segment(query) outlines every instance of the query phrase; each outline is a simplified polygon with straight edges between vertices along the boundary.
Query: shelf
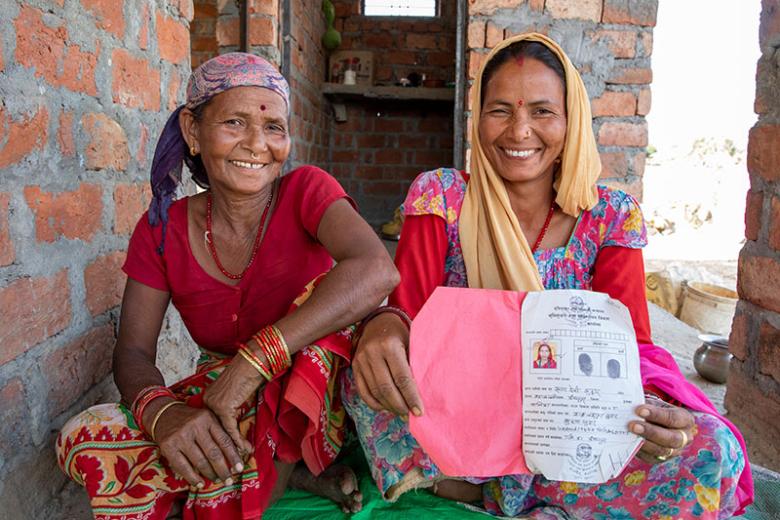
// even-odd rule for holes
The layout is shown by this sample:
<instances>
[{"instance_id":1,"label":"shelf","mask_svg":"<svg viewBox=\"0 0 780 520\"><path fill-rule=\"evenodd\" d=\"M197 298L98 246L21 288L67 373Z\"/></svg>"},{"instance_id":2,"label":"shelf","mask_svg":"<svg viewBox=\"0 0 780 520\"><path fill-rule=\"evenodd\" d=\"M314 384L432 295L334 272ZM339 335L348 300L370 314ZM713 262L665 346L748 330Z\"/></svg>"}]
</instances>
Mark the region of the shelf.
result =
<instances>
[{"instance_id":1,"label":"shelf","mask_svg":"<svg viewBox=\"0 0 780 520\"><path fill-rule=\"evenodd\" d=\"M376 86L354 85L345 85L337 83L322 83L322 91L326 96L336 98L357 98L382 99L417 100L453 101L455 93L453 88L402 87L396 86Z\"/></svg>"}]
</instances>

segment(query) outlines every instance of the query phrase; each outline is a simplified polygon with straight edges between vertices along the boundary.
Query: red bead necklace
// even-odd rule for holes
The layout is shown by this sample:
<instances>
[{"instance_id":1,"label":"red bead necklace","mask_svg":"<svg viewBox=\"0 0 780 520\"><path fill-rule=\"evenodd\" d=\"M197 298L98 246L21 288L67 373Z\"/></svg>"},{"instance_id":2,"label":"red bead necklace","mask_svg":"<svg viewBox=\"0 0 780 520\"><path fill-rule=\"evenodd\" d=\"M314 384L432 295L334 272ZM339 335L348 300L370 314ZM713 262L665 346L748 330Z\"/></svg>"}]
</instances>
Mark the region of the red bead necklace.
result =
<instances>
[{"instance_id":1,"label":"red bead necklace","mask_svg":"<svg viewBox=\"0 0 780 520\"><path fill-rule=\"evenodd\" d=\"M218 268L223 275L232 280L241 280L252 264L257 254L263 235L263 231L266 219L272 202L274 189L273 185L263 212L253 246L251 255L247 264L241 273L237 274L233 274L226 270L220 261L213 241L212 224L212 200L210 191L207 195L206 231L204 237L210 253Z\"/></svg>"},{"instance_id":2,"label":"red bead necklace","mask_svg":"<svg viewBox=\"0 0 780 520\"><path fill-rule=\"evenodd\" d=\"M547 217L543 226L532 248L532 253L535 253L539 247L549 227L555 208L556 204L553 198Z\"/></svg>"}]
</instances>

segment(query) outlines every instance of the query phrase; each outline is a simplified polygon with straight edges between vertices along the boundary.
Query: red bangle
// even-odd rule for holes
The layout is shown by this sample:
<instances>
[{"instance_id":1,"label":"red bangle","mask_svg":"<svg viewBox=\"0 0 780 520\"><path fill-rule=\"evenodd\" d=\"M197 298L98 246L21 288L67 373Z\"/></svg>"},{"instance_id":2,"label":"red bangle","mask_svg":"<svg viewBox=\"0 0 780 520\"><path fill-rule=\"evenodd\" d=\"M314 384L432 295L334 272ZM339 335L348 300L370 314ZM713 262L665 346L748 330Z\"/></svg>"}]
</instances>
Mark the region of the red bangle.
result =
<instances>
[{"instance_id":1,"label":"red bangle","mask_svg":"<svg viewBox=\"0 0 780 520\"><path fill-rule=\"evenodd\" d=\"M166 387L159 385L154 385L145 388L138 394L131 408L131 412L140 430L148 434L149 433L144 426L143 421L143 414L147 406L154 400L160 397L170 397L175 400L176 398L172 391Z\"/></svg>"}]
</instances>

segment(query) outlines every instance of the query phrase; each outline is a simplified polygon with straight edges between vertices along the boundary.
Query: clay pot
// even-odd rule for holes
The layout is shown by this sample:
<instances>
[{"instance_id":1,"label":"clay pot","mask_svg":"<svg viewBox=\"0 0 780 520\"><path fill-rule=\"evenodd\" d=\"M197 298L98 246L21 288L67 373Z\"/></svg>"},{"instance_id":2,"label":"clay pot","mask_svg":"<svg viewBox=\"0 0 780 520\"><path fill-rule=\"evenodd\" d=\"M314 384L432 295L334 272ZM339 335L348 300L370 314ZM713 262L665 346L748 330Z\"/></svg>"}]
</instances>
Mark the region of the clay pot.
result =
<instances>
[{"instance_id":1,"label":"clay pot","mask_svg":"<svg viewBox=\"0 0 780 520\"><path fill-rule=\"evenodd\" d=\"M695 351L693 358L694 367L702 377L712 382L721 384L726 382L729 368L730 361L732 356L728 350L728 338L712 334L703 334L698 337L702 341L702 345Z\"/></svg>"}]
</instances>

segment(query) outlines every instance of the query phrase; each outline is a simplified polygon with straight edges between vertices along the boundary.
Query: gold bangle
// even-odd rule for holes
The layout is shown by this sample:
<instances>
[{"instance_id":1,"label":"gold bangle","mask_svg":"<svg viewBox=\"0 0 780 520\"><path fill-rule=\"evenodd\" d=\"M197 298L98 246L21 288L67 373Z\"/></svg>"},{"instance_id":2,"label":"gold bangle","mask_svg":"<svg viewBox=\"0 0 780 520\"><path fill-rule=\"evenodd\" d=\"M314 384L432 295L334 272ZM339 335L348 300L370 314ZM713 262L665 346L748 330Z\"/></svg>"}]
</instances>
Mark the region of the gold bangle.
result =
<instances>
[{"instance_id":1,"label":"gold bangle","mask_svg":"<svg viewBox=\"0 0 780 520\"><path fill-rule=\"evenodd\" d=\"M246 361L250 363L260 375L268 381L272 379L270 372L256 361L249 352L248 352L243 348L239 348L238 352Z\"/></svg>"},{"instance_id":2,"label":"gold bangle","mask_svg":"<svg viewBox=\"0 0 780 520\"><path fill-rule=\"evenodd\" d=\"M175 400L164 405L158 410L153 419L148 433L152 440L156 442L154 433L158 421L164 412L170 408L175 405L185 405L187 404L181 401Z\"/></svg>"}]
</instances>

